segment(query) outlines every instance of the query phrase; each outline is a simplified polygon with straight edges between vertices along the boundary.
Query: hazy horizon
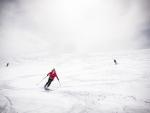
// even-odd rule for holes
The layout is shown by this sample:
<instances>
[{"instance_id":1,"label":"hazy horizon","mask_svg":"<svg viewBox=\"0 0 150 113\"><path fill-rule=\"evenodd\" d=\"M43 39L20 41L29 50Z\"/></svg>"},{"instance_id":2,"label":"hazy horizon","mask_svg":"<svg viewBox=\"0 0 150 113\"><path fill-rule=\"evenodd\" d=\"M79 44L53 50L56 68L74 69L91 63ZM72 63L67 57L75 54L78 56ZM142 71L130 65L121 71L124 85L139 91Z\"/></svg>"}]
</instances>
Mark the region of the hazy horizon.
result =
<instances>
[{"instance_id":1,"label":"hazy horizon","mask_svg":"<svg viewBox=\"0 0 150 113\"><path fill-rule=\"evenodd\" d=\"M149 13L150 5L150 1L148 0L90 0L78 0L74 1L66 0L57 0L53 1L45 0L0 0L0 48L1 54L15 54L22 53L20 54L42 51L48 51L53 54L72 53L76 52L77 53L96 52L107 51L138 49L150 48L150 11Z\"/></svg>"}]
</instances>

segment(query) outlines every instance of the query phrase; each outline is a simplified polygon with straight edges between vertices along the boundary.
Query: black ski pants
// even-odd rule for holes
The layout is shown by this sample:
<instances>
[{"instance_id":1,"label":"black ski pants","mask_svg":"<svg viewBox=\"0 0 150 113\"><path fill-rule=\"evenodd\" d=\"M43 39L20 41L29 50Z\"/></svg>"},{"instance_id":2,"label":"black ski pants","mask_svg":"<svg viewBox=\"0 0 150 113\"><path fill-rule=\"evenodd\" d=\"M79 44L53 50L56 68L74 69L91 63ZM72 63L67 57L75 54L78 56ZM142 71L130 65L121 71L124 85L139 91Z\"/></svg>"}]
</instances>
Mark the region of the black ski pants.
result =
<instances>
[{"instance_id":1,"label":"black ski pants","mask_svg":"<svg viewBox=\"0 0 150 113\"><path fill-rule=\"evenodd\" d=\"M51 83L53 80L52 78L51 80L50 76L46 84L45 83L45 87L49 87Z\"/></svg>"}]
</instances>

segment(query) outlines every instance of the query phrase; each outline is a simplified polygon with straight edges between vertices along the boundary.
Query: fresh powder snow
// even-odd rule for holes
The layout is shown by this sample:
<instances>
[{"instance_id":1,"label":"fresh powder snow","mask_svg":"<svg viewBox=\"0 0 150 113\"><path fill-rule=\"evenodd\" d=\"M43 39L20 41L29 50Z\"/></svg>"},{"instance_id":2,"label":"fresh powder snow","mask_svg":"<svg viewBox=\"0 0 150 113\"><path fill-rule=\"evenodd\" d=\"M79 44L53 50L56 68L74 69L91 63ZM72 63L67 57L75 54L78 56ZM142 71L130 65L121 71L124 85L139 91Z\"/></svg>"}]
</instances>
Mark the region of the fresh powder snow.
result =
<instances>
[{"instance_id":1,"label":"fresh powder snow","mask_svg":"<svg viewBox=\"0 0 150 113\"><path fill-rule=\"evenodd\" d=\"M0 73L1 77L0 82L0 113L150 113L150 72L149 68L150 64L150 49L144 50L138 50L117 52L105 53L93 53L77 55L75 54L65 54L55 57L54 57L49 54L32 56L26 55L22 57L9 57L1 58L0 65ZM44 90L44 84L47 82L48 78L46 78L42 81L41 81L52 68L55 68L59 78L60 78L60 83L55 79L52 83L49 91ZM117 64L113 63L116 58ZM6 66L7 62L9 62L9 66Z\"/></svg>"}]
</instances>

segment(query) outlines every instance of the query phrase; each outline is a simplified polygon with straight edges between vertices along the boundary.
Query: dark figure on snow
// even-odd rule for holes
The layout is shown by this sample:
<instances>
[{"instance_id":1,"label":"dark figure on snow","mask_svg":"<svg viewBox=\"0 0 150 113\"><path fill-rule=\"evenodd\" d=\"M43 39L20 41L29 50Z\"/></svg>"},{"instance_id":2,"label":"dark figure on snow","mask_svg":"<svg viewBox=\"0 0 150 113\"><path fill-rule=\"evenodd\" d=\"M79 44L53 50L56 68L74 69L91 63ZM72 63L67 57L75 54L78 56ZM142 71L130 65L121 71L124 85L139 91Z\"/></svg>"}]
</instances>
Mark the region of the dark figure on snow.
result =
<instances>
[{"instance_id":1,"label":"dark figure on snow","mask_svg":"<svg viewBox=\"0 0 150 113\"><path fill-rule=\"evenodd\" d=\"M6 66L7 68L9 65L9 63L7 63Z\"/></svg>"},{"instance_id":2,"label":"dark figure on snow","mask_svg":"<svg viewBox=\"0 0 150 113\"><path fill-rule=\"evenodd\" d=\"M115 65L117 65L118 64L115 58L114 61Z\"/></svg>"},{"instance_id":3,"label":"dark figure on snow","mask_svg":"<svg viewBox=\"0 0 150 113\"><path fill-rule=\"evenodd\" d=\"M56 73L55 69L52 70L52 71L47 74L48 77L49 75L49 78L47 82L44 86L45 89L49 89L47 88L49 87L51 83L54 79L56 77L59 82L59 79Z\"/></svg>"}]
</instances>

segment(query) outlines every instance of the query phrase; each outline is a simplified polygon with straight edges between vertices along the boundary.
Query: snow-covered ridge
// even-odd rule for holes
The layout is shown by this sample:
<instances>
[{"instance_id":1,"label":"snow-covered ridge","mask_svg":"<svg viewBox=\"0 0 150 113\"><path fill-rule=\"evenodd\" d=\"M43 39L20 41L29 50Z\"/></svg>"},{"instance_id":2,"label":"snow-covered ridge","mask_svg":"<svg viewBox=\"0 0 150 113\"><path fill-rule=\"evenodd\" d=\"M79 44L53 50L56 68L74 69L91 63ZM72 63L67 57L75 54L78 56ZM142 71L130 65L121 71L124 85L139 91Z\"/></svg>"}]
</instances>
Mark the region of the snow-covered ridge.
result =
<instances>
[{"instance_id":1,"label":"snow-covered ridge","mask_svg":"<svg viewBox=\"0 0 150 113\"><path fill-rule=\"evenodd\" d=\"M25 55L20 57L6 58L1 58L0 63L0 71L1 75L0 84L0 113L66 113L150 113L150 86L149 66L150 64L150 50L135 50L133 51L127 51L107 53L102 53L76 54L65 54L57 56L53 56L48 53L44 53L43 55L38 54L29 56ZM42 88L48 79L44 79L40 84L40 81L54 66L60 79L60 83L56 80L53 81L50 87L51 91L46 91ZM7 68L5 64L9 61L10 65ZM118 63L117 65L112 61L116 59Z\"/></svg>"}]
</instances>

